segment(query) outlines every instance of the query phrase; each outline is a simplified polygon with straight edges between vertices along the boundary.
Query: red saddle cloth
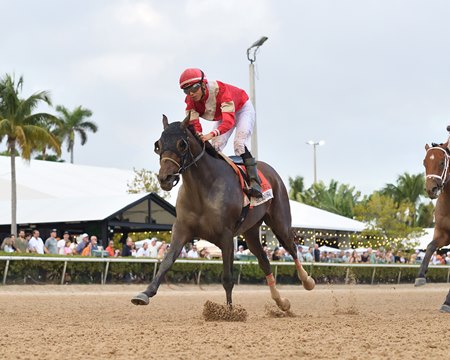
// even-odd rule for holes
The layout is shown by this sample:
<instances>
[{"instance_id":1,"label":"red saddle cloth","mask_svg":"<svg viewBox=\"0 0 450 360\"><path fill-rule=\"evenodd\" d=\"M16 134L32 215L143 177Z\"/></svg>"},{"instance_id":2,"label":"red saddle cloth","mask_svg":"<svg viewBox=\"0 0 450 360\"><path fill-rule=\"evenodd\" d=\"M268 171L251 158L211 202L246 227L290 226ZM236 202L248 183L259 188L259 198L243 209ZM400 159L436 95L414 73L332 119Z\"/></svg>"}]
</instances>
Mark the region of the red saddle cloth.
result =
<instances>
[{"instance_id":1,"label":"red saddle cloth","mask_svg":"<svg viewBox=\"0 0 450 360\"><path fill-rule=\"evenodd\" d=\"M246 180L242 174L246 174L246 167L242 164L237 164L231 159L222 153L219 153L224 159L233 169L238 176L241 187L243 194L244 201L243 202L243 206L250 204L251 207L259 205L273 198L273 193L272 188L269 182L262 172L258 168L258 175L261 182L262 198L249 198L244 190L249 187Z\"/></svg>"}]
</instances>

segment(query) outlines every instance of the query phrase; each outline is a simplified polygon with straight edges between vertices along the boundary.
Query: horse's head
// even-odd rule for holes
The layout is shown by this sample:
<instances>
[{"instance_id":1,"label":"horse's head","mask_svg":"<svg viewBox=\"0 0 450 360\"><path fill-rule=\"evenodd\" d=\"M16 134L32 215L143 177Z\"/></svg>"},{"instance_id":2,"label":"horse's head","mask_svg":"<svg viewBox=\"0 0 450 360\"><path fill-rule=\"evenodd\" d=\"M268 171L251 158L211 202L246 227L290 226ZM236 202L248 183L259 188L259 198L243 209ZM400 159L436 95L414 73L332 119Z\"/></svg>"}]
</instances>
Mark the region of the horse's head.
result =
<instances>
[{"instance_id":1,"label":"horse's head","mask_svg":"<svg viewBox=\"0 0 450 360\"><path fill-rule=\"evenodd\" d=\"M423 164L424 164L426 176L426 190L430 198L434 199L438 197L441 191L448 180L449 160L450 152L448 148L448 143L444 144L438 144L432 143L431 148L427 143L425 147L426 155Z\"/></svg>"},{"instance_id":2,"label":"horse's head","mask_svg":"<svg viewBox=\"0 0 450 360\"><path fill-rule=\"evenodd\" d=\"M190 117L189 115L181 122L174 122L169 124L167 117L163 114L163 123L164 129L159 140L155 142L154 149L156 153L160 156L160 168L158 176L158 180L162 189L169 192L178 182L181 174L185 169L197 161L203 153L198 157L194 159L191 149L191 139L192 135L188 130L188 126ZM188 164L188 159L193 160Z\"/></svg>"}]
</instances>

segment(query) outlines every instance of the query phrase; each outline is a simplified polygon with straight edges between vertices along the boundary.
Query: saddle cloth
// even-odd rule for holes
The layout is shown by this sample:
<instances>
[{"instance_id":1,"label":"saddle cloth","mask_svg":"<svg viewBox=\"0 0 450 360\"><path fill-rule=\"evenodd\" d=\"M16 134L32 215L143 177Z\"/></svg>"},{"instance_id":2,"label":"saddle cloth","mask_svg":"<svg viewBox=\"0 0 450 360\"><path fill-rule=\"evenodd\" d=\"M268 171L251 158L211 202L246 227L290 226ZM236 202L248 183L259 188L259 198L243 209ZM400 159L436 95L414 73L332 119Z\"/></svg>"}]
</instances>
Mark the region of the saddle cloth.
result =
<instances>
[{"instance_id":1,"label":"saddle cloth","mask_svg":"<svg viewBox=\"0 0 450 360\"><path fill-rule=\"evenodd\" d=\"M240 156L232 156L231 158L220 152L219 153L221 157L230 165L238 176L241 187L243 194L243 207L249 205L252 207L260 205L264 203L273 198L273 192L272 188L270 184L262 172L258 168L258 175L261 182L262 198L249 197L244 190L249 188L248 180L245 167Z\"/></svg>"}]
</instances>

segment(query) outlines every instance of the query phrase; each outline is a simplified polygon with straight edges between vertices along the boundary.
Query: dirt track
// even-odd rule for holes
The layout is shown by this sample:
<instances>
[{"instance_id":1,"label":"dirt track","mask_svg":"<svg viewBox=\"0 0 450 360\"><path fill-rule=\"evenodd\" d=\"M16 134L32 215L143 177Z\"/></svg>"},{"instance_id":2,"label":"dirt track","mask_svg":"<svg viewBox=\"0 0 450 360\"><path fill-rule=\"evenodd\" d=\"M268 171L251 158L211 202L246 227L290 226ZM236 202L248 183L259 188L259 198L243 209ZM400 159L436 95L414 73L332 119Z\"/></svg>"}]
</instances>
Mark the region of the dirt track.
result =
<instances>
[{"instance_id":1,"label":"dirt track","mask_svg":"<svg viewBox=\"0 0 450 360\"><path fill-rule=\"evenodd\" d=\"M76 286L12 286L0 287L0 358L5 359L236 359L280 359L284 358L339 359L450 359L450 314L443 314L438 311L450 286L429 284L422 288L415 288L411 285L391 286L319 286L310 293L296 286L280 286L281 295L290 300L295 317L275 318L267 310L273 308L268 289L261 286L235 286L234 301L247 309L249 316L245 323L207 322L202 319L203 305L207 299L223 304L225 297L222 286L216 285L200 288L193 286L163 286L147 307L136 307L130 303L130 298L145 287L136 285Z\"/></svg>"}]
</instances>

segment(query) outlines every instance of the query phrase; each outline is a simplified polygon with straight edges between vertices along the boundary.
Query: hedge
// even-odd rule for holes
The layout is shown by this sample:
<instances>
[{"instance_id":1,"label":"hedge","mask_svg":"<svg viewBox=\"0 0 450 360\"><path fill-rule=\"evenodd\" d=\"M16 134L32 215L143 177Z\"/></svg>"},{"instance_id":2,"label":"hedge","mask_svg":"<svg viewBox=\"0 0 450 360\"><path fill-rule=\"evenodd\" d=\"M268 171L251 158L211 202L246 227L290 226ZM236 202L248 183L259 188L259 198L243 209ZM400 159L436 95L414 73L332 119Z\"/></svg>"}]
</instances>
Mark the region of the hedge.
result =
<instances>
[{"instance_id":1,"label":"hedge","mask_svg":"<svg viewBox=\"0 0 450 360\"><path fill-rule=\"evenodd\" d=\"M61 277L64 265L64 261L11 260L5 284L57 284L61 283ZM220 283L223 270L222 263L202 263L197 261L192 263L186 262L181 263L176 262L166 274L164 281L168 283L197 283L200 274L200 283L205 284ZM363 284L371 284L374 268L369 265L360 267L314 266L306 264L305 268L312 276L318 284L344 284L347 279L350 283ZM111 261L109 267L106 282L111 284L124 282L149 283L153 277L155 263L121 262ZM78 262L68 261L64 283L83 284L100 284L104 275L105 263L101 262ZM401 283L413 283L419 269L400 266L397 267L377 267L374 279L374 284L382 284L397 283L399 273L401 269ZM248 264L235 264L233 270L234 281L243 284L265 284L265 275L256 263ZM292 262L292 266L272 264L272 271L277 277L277 284L299 284L295 267ZM449 267L429 268L427 275L427 282L447 282ZM3 279L6 260L0 260L0 279Z\"/></svg>"}]
</instances>

